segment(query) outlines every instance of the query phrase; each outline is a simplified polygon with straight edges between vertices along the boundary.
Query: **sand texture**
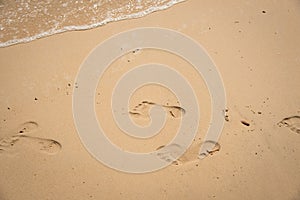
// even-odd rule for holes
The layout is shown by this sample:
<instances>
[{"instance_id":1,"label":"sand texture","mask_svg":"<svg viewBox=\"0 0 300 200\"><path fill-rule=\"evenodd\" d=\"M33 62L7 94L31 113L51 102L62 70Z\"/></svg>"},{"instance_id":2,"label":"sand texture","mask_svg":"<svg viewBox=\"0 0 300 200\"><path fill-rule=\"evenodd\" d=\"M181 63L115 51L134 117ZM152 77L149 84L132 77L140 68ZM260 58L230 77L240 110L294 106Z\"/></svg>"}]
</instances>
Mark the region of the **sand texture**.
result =
<instances>
[{"instance_id":1,"label":"sand texture","mask_svg":"<svg viewBox=\"0 0 300 200\"><path fill-rule=\"evenodd\" d=\"M125 199L192 199L261 200L265 199L280 200L300 200L300 194L300 43L300 2L296 0L276 1L240 1L236 0L224 1L188 0L165 10L156 12L140 18L113 22L97 28L83 31L66 32L26 43L14 45L0 49L0 200L40 200ZM168 89L158 85L147 85L140 88L133 94L128 106L128 114L140 127L150 123L149 110L154 105L160 105L166 112L166 124L158 135L148 140L133 139L120 131L113 119L111 100L112 91L119 78L127 71L139 65L151 62L165 64L175 69L185 76L195 91L200 109L200 122L196 137L192 145L185 154L168 167L152 173L140 174L123 173L105 166L91 156L81 142L74 124L72 109L72 97L76 76L82 63L96 46L113 35L138 27L158 27L172 29L187 35L202 45L217 67L222 78L226 92L227 106L226 119L222 134L214 150L203 161L196 158L201 144L202 144L210 122L211 112L211 100L207 88L203 79L188 62L175 55L165 51L150 49L130 52L114 61L100 80L96 91L95 102L95 110L100 123L113 143L125 150L137 152L146 152L162 148L170 141L179 127L181 118L186 114L175 95ZM177 145L169 146L170 151L176 151ZM168 159L162 151L161 158Z\"/></svg>"}]
</instances>

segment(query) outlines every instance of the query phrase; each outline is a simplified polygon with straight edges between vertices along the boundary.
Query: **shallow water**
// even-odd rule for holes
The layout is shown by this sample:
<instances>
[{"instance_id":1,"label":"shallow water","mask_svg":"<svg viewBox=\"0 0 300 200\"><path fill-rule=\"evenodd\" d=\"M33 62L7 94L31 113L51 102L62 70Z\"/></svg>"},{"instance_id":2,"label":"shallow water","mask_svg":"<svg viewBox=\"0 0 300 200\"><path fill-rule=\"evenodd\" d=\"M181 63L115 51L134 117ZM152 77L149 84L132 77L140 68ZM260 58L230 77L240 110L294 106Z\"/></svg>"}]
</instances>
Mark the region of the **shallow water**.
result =
<instances>
[{"instance_id":1,"label":"shallow water","mask_svg":"<svg viewBox=\"0 0 300 200\"><path fill-rule=\"evenodd\" d=\"M32 41L36 39L71 30L82 30L94 28L105 24L109 22L141 17L153 12L166 9L177 3L185 1L185 0L110 0L90 0L86 1L80 0L18 0L14 1L8 0L0 0L0 47L4 47L19 43Z\"/></svg>"}]
</instances>

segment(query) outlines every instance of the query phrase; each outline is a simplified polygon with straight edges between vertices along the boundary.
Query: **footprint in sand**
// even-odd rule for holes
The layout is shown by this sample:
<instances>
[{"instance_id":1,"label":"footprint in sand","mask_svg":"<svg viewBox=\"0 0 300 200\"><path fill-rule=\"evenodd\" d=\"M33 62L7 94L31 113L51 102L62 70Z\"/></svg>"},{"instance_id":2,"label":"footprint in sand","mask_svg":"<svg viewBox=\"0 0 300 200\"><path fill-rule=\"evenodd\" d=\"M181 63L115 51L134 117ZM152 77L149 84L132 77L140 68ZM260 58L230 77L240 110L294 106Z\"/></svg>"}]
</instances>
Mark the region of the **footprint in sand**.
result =
<instances>
[{"instance_id":1,"label":"footprint in sand","mask_svg":"<svg viewBox=\"0 0 300 200\"><path fill-rule=\"evenodd\" d=\"M296 133L300 134L300 116L293 116L285 118L278 123L278 126L281 127L283 126L288 128L292 131Z\"/></svg>"},{"instance_id":2,"label":"footprint in sand","mask_svg":"<svg viewBox=\"0 0 300 200\"><path fill-rule=\"evenodd\" d=\"M19 140L19 137L15 135L13 136L8 136L0 138L0 154L5 152L9 149L13 147Z\"/></svg>"},{"instance_id":3,"label":"footprint in sand","mask_svg":"<svg viewBox=\"0 0 300 200\"><path fill-rule=\"evenodd\" d=\"M205 143L210 143L215 145L213 149L212 150L207 152L209 155L213 155L220 150L221 147L220 144L212 141L208 141L204 142L192 145L191 146L182 156L177 159L176 159L178 156L183 147L177 144L172 144L165 146L161 146L157 148L157 153L156 155L161 159L167 162L172 162L173 165L181 165L185 164L192 163L199 160L199 150L202 144Z\"/></svg>"},{"instance_id":4,"label":"footprint in sand","mask_svg":"<svg viewBox=\"0 0 300 200\"><path fill-rule=\"evenodd\" d=\"M35 131L37 131L39 126L38 123L31 121L22 124L18 127L17 131L13 135L0 138L0 153L1 153L9 152L16 149L21 149L25 147L31 148L40 152L43 153L50 155L55 155L61 150L62 146L60 143L54 140L51 139L41 138L27 135Z\"/></svg>"},{"instance_id":5,"label":"footprint in sand","mask_svg":"<svg viewBox=\"0 0 300 200\"><path fill-rule=\"evenodd\" d=\"M155 103L147 101L143 101L140 103L132 109L133 110L128 113L135 117L144 118L149 118L149 112L151 107L155 105L160 106L165 109L169 117L175 118L179 118L183 116L184 115L186 111L182 107L178 106L162 105Z\"/></svg>"},{"instance_id":6,"label":"footprint in sand","mask_svg":"<svg viewBox=\"0 0 300 200\"><path fill-rule=\"evenodd\" d=\"M180 164L177 158L180 153L181 150L182 152L182 147L180 145L176 144L172 144L165 146L161 146L157 148L158 151L156 155L161 159L167 162L171 163L175 165L179 165Z\"/></svg>"}]
</instances>

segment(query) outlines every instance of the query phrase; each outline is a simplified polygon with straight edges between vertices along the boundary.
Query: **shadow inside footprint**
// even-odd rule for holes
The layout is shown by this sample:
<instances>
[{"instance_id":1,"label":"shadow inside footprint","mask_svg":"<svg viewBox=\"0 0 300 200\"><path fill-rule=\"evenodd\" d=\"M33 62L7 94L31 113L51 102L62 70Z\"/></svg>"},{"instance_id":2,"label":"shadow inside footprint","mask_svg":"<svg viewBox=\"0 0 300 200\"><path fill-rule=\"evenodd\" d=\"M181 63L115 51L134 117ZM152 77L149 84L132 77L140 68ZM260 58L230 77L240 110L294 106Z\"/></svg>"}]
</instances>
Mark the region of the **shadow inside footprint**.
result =
<instances>
[{"instance_id":1,"label":"shadow inside footprint","mask_svg":"<svg viewBox=\"0 0 300 200\"><path fill-rule=\"evenodd\" d=\"M280 127L285 126L283 127L287 127L292 131L298 134L300 134L300 116L293 116L285 118L278 123L279 128Z\"/></svg>"}]
</instances>

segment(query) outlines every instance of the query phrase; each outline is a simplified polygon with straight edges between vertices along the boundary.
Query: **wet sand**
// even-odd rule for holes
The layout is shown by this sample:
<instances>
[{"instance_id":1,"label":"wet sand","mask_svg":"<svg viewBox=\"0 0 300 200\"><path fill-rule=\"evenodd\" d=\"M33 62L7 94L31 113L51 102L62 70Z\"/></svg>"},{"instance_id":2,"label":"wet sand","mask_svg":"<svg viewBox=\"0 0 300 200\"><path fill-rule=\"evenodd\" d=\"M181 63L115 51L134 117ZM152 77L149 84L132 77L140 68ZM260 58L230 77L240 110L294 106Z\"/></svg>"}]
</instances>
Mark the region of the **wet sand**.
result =
<instances>
[{"instance_id":1,"label":"wet sand","mask_svg":"<svg viewBox=\"0 0 300 200\"><path fill-rule=\"evenodd\" d=\"M20 44L0 49L0 110L2 114L0 120L0 200L30 199L254 199L295 200L300 198L300 134L299 80L300 68L300 5L298 1L286 1L274 3L273 1L257 1L245 2L239 1L219 2L190 0L163 11L156 12L141 18L110 23L104 26L91 30L62 33L24 44ZM99 44L113 35L133 28L150 26L167 28L176 30L192 38L203 46L218 68L223 80L226 91L228 112L222 135L215 150L206 158L202 160L197 159L197 151L205 136L211 115L209 94L202 78L194 73L193 69L188 63L176 56L157 50L143 50L137 54L130 53L115 61L105 73L97 88L95 109L100 122L109 133L108 137L117 145L127 150L141 152L151 151L166 145L174 135L184 114L174 94L165 88L153 85L142 87L131 97L129 108L133 119L137 124L144 125L149 123L148 111L150 102L165 106L167 113L167 123L159 135L146 141L135 140L121 133L114 123L111 111L110 96L115 83L122 74L133 67L146 62L164 63L175 68L189 80L196 93L201 111L199 130L191 147L177 162L162 170L146 174L129 174L116 171L105 166L92 157L82 145L75 128L72 111L72 94L77 73L82 63L90 52Z\"/></svg>"}]
</instances>

